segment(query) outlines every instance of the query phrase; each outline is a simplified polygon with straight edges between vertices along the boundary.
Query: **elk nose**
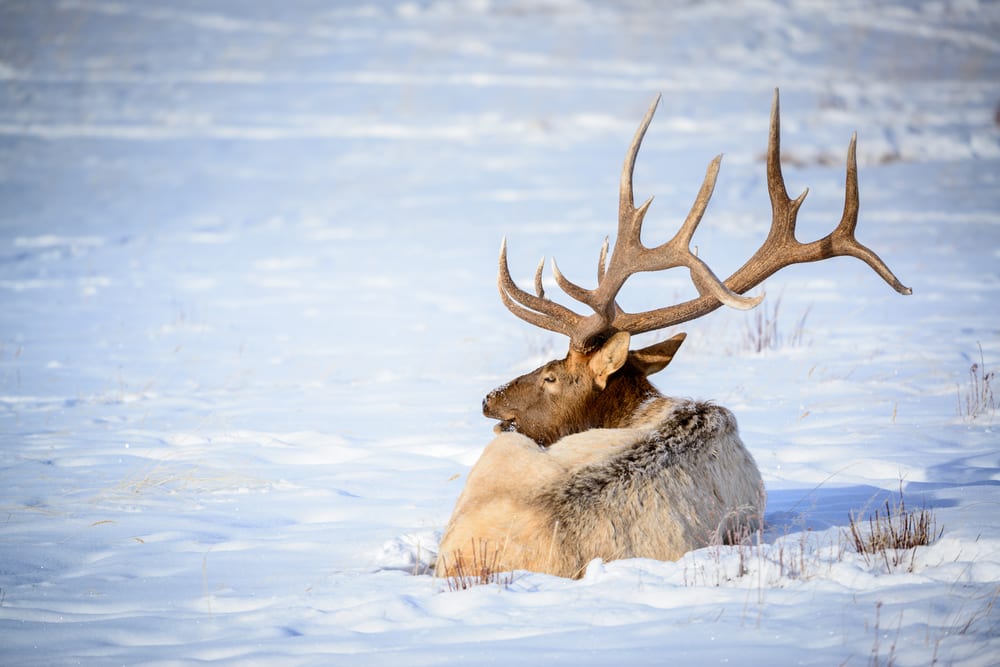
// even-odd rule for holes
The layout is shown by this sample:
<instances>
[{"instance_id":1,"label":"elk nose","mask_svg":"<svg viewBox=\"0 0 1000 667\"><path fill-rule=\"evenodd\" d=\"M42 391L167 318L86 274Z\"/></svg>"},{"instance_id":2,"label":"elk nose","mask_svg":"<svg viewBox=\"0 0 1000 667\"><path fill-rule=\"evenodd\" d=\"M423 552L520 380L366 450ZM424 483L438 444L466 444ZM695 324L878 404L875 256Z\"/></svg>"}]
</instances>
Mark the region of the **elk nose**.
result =
<instances>
[{"instance_id":1,"label":"elk nose","mask_svg":"<svg viewBox=\"0 0 1000 667\"><path fill-rule=\"evenodd\" d=\"M497 404L499 401L499 394L498 390L494 389L485 396L482 403L482 408L484 416L494 419L504 419L498 412Z\"/></svg>"}]
</instances>

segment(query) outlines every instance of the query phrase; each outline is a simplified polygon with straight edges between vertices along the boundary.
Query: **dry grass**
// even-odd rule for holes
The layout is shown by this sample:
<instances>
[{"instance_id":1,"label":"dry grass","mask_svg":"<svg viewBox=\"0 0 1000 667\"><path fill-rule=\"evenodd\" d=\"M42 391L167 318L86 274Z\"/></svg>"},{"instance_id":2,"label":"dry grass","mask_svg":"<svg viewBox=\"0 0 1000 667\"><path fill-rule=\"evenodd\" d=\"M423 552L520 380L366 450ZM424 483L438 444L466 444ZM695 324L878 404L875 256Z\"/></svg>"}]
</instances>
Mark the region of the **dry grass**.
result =
<instances>
[{"instance_id":1,"label":"dry grass","mask_svg":"<svg viewBox=\"0 0 1000 667\"><path fill-rule=\"evenodd\" d=\"M896 663L895 661L897 645L902 624L902 614L900 614L899 620L893 640L889 647L888 655L884 656L880 655L882 648L882 638L888 638L888 633L884 633L881 624L881 613L883 602L880 600L876 602L875 617L873 625L874 633L874 640L868 663L869 667L893 667Z\"/></svg>"},{"instance_id":2,"label":"dry grass","mask_svg":"<svg viewBox=\"0 0 1000 667\"><path fill-rule=\"evenodd\" d=\"M992 383L996 378L996 371L986 370L981 343L978 344L980 361L972 364L969 370L969 379L963 395L962 387L958 387L958 411L959 415L969 420L973 420L983 415L994 413L1000 405L994 392Z\"/></svg>"},{"instance_id":3,"label":"dry grass","mask_svg":"<svg viewBox=\"0 0 1000 667\"><path fill-rule=\"evenodd\" d=\"M913 571L917 547L931 544L939 538L944 529L938 529L933 511L923 508L916 511L908 511L900 491L900 500L894 505L888 500L864 521L852 512L849 516L849 528L837 531L835 536L819 539L804 525L797 540L780 538L769 544L763 542L761 532L751 532L731 536L729 545L711 545L710 560L682 558L684 586L718 586L752 577L756 580L759 601L763 601L765 588L783 587L790 580L810 580L832 574L835 564L843 562L852 549L861 556L869 567L885 565L888 572Z\"/></svg>"},{"instance_id":4,"label":"dry grass","mask_svg":"<svg viewBox=\"0 0 1000 667\"><path fill-rule=\"evenodd\" d=\"M758 353L768 350L777 350L783 345L798 346L803 343L805 323L810 311L807 307L789 334L783 335L779 328L779 319L781 303L781 295L773 300L773 308L769 311L766 303L753 310L749 315L744 325L742 341L743 349Z\"/></svg>"},{"instance_id":5,"label":"dry grass","mask_svg":"<svg viewBox=\"0 0 1000 667\"><path fill-rule=\"evenodd\" d=\"M941 535L942 530L938 530L933 512L925 508L914 511L908 511L901 493L899 503L894 507L887 498L883 507L868 516L867 521L861 520L852 512L849 517L849 535L855 549L870 564L875 560L883 560L889 573L905 565L908 571L912 571L916 547L929 545Z\"/></svg>"},{"instance_id":6,"label":"dry grass","mask_svg":"<svg viewBox=\"0 0 1000 667\"><path fill-rule=\"evenodd\" d=\"M501 551L497 548L490 549L485 541L481 540L478 545L473 541L471 551L471 557L467 558L460 549L453 554L454 562L449 566L446 556L441 555L447 570L453 573L446 578L447 587L449 591L467 590L477 586L495 584L502 589L507 589L513 581L513 573L499 571L499 566L501 559Z\"/></svg>"}]
</instances>

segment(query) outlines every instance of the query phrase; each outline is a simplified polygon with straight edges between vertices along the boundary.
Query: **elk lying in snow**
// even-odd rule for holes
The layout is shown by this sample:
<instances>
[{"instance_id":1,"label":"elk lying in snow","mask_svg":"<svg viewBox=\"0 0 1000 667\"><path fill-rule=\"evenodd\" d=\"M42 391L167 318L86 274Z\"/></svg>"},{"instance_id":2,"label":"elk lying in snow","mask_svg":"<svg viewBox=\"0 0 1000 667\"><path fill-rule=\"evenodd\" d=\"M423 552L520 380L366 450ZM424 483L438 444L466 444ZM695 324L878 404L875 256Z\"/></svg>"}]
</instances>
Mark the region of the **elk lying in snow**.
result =
<instances>
[{"instance_id":1,"label":"elk lying in snow","mask_svg":"<svg viewBox=\"0 0 1000 667\"><path fill-rule=\"evenodd\" d=\"M745 538L757 529L766 500L761 477L753 458L741 442L733 414L722 406L662 396L646 378L669 364L685 334L630 352L630 336L690 321L724 304L743 309L755 307L763 297L740 296L785 266L847 255L863 260L901 294L910 294L876 254L855 240L858 193L854 136L848 149L845 205L841 221L827 237L807 244L795 240L796 216L807 192L792 200L787 195L780 166L778 91L774 91L767 156L767 179L773 214L770 234L752 258L723 282L689 248L713 191L722 156L713 159L692 209L674 238L653 249L639 241L642 221L652 199L635 208L631 176L639 148L660 97L654 99L631 143L621 176L618 235L609 262L607 240L599 256L597 288L589 290L570 282L552 262L555 281L568 295L595 311L586 317L544 297L541 277L544 259L535 274L535 294L521 290L509 275L505 243L501 246L498 283L502 302L517 316L533 325L570 336L569 354L490 392L483 402L484 415L497 420L496 435L469 474L440 545L436 572L439 577L472 572L485 564L497 571L521 569L578 577L590 560L638 557L673 560L691 549ZM615 300L630 274L686 266L700 296L689 301L642 313L626 313Z\"/></svg>"}]
</instances>

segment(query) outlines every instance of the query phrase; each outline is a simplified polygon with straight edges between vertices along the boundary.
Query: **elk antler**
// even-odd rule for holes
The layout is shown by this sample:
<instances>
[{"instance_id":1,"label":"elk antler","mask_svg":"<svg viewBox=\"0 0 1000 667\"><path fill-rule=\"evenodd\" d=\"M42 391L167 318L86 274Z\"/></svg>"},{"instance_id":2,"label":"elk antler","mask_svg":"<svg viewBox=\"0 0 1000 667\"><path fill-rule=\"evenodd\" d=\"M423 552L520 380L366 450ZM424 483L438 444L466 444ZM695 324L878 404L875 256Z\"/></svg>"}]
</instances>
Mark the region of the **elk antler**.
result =
<instances>
[{"instance_id":1,"label":"elk antler","mask_svg":"<svg viewBox=\"0 0 1000 667\"><path fill-rule=\"evenodd\" d=\"M536 326L568 335L573 349L584 353L618 330L636 334L664 328L700 317L724 305L747 310L759 304L764 295L745 297L745 293L785 266L847 255L863 260L899 293L911 294L910 288L903 286L878 255L858 242L854 236L859 205L856 157L856 133L848 149L845 203L841 221L831 233L822 239L804 244L795 239L796 217L808 190L792 201L787 195L780 163L779 98L776 88L772 105L767 156L767 179L772 208L772 222L768 237L752 257L724 282L719 280L708 266L690 250L690 242L710 200L721 163L721 155L712 160L690 212L673 239L655 248L648 248L640 241L641 224L653 198L635 208L631 180L638 151L661 96L652 102L635 135L627 154L621 176L618 231L612 256L607 263L608 240L602 248L598 266L598 286L592 290L582 288L564 277L553 259L552 268L555 281L567 295L591 308L594 314L584 317L545 297L541 282L544 258L535 272L535 295L520 289L511 278L507 261L505 238L500 251L498 285L502 301L516 316ZM696 299L642 313L625 313L614 300L627 279L634 273L663 270L680 266L687 267L699 295Z\"/></svg>"}]
</instances>

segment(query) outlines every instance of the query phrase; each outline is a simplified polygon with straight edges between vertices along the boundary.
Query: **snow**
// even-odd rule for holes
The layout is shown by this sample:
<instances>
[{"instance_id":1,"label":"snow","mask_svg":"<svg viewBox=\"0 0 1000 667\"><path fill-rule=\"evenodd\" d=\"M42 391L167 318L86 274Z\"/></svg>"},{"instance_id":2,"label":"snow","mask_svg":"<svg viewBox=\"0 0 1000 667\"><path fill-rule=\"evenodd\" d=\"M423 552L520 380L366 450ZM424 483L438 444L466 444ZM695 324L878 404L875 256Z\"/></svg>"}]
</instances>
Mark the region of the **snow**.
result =
<instances>
[{"instance_id":1,"label":"snow","mask_svg":"<svg viewBox=\"0 0 1000 667\"><path fill-rule=\"evenodd\" d=\"M13 665L112 664L532 664L993 665L1000 652L1000 461L996 409L961 413L973 363L1000 368L1000 6L989 2L797 1L669 3L533 2L173 2L36 0L0 2L0 662ZM495 290L496 254L506 235L514 278L529 285L538 256L556 254L567 277L590 277L603 238L615 230L618 170L630 137L654 93L665 94L637 162L636 197L655 195L644 238L666 240L686 213L710 159L725 152L715 196L695 239L701 257L726 276L762 241L770 218L762 162L770 100L780 86L786 182L793 196L809 186L798 235L807 241L825 234L841 216L846 145L857 130L862 204L858 238L880 253L914 295L900 296L851 258L784 270L764 286L785 343L757 353L744 340L754 314L721 310L687 327L688 341L657 383L664 393L713 399L733 410L768 488L767 529L758 548L704 548L675 563L635 560L592 564L580 581L516 572L511 584L453 592L425 573L466 474L493 433L479 406L486 391L564 351L565 339L529 327L504 310ZM873 510L902 491L908 506L932 509L943 535L893 569L855 553L846 535L848 516ZM637 276L621 296L626 309L646 309L691 295L685 274Z\"/></svg>"}]
</instances>

